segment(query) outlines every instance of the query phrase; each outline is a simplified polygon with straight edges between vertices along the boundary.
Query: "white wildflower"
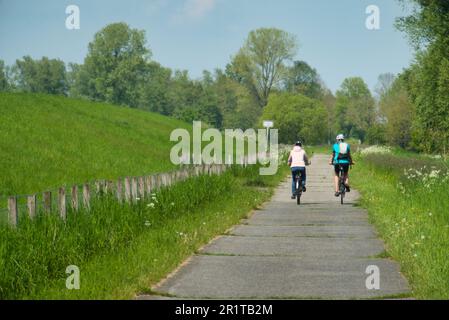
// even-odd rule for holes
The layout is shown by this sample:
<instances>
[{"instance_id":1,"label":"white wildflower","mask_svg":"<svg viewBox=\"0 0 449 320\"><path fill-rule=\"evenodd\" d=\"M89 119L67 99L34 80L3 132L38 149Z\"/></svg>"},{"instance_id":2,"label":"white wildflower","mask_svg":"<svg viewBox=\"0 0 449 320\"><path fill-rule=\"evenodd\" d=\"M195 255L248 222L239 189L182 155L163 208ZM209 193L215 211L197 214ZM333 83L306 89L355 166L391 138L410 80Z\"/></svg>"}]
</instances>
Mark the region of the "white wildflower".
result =
<instances>
[{"instance_id":1,"label":"white wildflower","mask_svg":"<svg viewBox=\"0 0 449 320\"><path fill-rule=\"evenodd\" d=\"M361 153L362 155L375 154L388 154L392 151L390 147L382 146L372 146L362 150Z\"/></svg>"}]
</instances>

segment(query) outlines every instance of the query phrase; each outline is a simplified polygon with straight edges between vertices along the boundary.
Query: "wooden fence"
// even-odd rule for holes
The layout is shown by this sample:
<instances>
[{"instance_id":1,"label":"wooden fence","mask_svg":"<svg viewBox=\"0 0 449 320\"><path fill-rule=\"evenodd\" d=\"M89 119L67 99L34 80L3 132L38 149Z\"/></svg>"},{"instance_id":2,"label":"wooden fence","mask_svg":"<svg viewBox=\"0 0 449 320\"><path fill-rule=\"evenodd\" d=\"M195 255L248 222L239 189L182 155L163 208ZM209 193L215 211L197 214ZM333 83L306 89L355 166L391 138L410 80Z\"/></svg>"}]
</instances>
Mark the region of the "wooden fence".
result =
<instances>
[{"instance_id":1,"label":"wooden fence","mask_svg":"<svg viewBox=\"0 0 449 320\"><path fill-rule=\"evenodd\" d=\"M91 183L86 183L81 186L75 185L69 188L65 187L61 187L56 190L44 192L40 202L37 194L25 196L11 196L7 199L9 222L13 227L17 226L20 215L18 201L22 197L25 203L22 208L30 218L34 218L40 208L47 214L57 211L60 217L65 220L69 206L75 212L82 209L89 210L91 206L91 202L94 197L98 198L106 195L113 196L121 203L136 203L143 200L148 196L164 187L168 187L176 183L187 179L191 177L205 175L219 175L227 170L227 165L199 165L182 168L171 172L138 177L127 177L114 182L102 180ZM243 165L247 165L249 159L245 159Z\"/></svg>"}]
</instances>

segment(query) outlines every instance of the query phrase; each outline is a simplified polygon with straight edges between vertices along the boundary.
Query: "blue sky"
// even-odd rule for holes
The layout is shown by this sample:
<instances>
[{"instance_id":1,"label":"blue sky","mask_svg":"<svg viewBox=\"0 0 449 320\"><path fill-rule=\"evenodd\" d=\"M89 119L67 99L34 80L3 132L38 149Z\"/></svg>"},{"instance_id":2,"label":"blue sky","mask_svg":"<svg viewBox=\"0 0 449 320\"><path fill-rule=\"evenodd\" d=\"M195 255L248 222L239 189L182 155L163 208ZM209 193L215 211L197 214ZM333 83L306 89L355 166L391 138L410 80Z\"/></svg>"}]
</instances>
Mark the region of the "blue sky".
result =
<instances>
[{"instance_id":1,"label":"blue sky","mask_svg":"<svg viewBox=\"0 0 449 320\"><path fill-rule=\"evenodd\" d=\"M132 27L145 30L149 46L153 53L153 59L168 67L188 70L193 78L201 77L202 71L225 67L232 55L236 53L243 43L249 31L261 27L277 27L297 35L300 44L297 59L306 61L317 69L327 86L335 92L345 78L351 76L361 76L373 90L379 74L387 72L398 73L412 61L413 52L404 35L393 27L394 18L406 14L396 0L178 0L38 0L0 0L0 59L11 65L16 59L28 54L35 58L43 57L59 58L67 62L82 62L87 52L87 46L96 32L109 23L123 21ZM65 28L66 7L72 3L80 7L81 30L69 30ZM376 5L380 8L381 30L371 31L364 26L367 16L365 12L367 5Z\"/></svg>"}]
</instances>

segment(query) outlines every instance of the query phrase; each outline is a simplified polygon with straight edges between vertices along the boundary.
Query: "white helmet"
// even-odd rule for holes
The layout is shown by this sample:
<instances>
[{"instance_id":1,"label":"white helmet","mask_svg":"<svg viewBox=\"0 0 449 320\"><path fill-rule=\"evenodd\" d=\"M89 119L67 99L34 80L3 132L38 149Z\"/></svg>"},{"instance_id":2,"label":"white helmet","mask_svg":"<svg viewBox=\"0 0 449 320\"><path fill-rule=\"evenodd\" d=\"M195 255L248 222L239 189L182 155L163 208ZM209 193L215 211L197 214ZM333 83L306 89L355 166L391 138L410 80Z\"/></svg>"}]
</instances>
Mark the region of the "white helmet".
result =
<instances>
[{"instance_id":1,"label":"white helmet","mask_svg":"<svg viewBox=\"0 0 449 320\"><path fill-rule=\"evenodd\" d=\"M345 140L345 136L343 134L339 134L336 138L337 141L341 141Z\"/></svg>"}]
</instances>

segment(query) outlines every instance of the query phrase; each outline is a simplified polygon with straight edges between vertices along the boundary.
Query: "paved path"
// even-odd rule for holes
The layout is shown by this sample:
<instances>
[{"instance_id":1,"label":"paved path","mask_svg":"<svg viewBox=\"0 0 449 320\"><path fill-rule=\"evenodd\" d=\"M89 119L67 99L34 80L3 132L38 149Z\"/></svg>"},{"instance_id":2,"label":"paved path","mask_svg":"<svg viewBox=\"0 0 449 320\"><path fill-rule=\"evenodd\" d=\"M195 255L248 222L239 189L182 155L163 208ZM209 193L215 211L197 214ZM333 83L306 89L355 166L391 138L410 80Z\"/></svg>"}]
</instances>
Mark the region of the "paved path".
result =
<instances>
[{"instance_id":1,"label":"paved path","mask_svg":"<svg viewBox=\"0 0 449 320\"><path fill-rule=\"evenodd\" d=\"M342 206L333 194L332 177L332 168L328 165L326 156L316 155L308 172L308 190L303 196L303 204L298 207L295 201L290 200L290 180L285 180L277 190L272 200L261 210L237 226L228 234L213 241L191 259L173 275L153 289L157 294L184 299L209 298L214 299L308 299L312 298L333 299L378 298L410 293L407 282L400 273L398 264L389 259L375 258L384 252L384 243L377 238L375 230L369 223L366 211L353 205L359 195L354 191L347 195L347 204ZM372 264L380 268L380 290L366 290L366 268ZM152 297L140 297L140 299L147 299Z\"/></svg>"}]
</instances>

